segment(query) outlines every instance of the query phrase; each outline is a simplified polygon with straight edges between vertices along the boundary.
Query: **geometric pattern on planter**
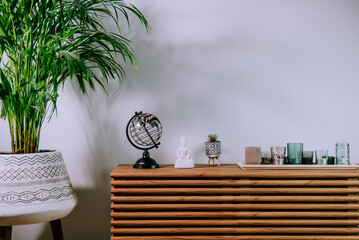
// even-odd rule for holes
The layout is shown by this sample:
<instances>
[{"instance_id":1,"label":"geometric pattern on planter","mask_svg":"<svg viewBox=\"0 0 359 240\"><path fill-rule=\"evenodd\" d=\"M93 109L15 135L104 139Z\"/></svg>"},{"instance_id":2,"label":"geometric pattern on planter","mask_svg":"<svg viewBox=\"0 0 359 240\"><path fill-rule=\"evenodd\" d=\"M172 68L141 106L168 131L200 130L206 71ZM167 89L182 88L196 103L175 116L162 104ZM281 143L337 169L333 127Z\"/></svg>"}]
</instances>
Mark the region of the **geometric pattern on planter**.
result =
<instances>
[{"instance_id":1,"label":"geometric pattern on planter","mask_svg":"<svg viewBox=\"0 0 359 240\"><path fill-rule=\"evenodd\" d=\"M37 201L43 202L54 199L66 198L71 196L75 194L73 190L72 185L67 185L69 186L64 186L60 188L56 187L55 187L51 189L41 189L37 191L33 192L32 191L16 192L9 192L2 194L0 194L0 204L5 204L9 205L21 203L28 204Z\"/></svg>"},{"instance_id":2,"label":"geometric pattern on planter","mask_svg":"<svg viewBox=\"0 0 359 240\"><path fill-rule=\"evenodd\" d=\"M25 179L23 180L35 179L35 178L39 179L53 177L57 177L66 176L68 175L64 164L61 164L57 165L53 165L40 167L22 168L12 169L14 168L6 169L0 169L0 180L6 181L9 180L11 181Z\"/></svg>"},{"instance_id":3,"label":"geometric pattern on planter","mask_svg":"<svg viewBox=\"0 0 359 240\"><path fill-rule=\"evenodd\" d=\"M51 163L55 163L62 160L62 156L60 152L57 152L50 155L49 154L41 155L31 155L18 157L17 155L0 155L0 165L5 166L13 165L17 166L28 165L42 164L43 165Z\"/></svg>"},{"instance_id":4,"label":"geometric pattern on planter","mask_svg":"<svg viewBox=\"0 0 359 240\"><path fill-rule=\"evenodd\" d=\"M217 142L205 142L205 148L207 157L208 156L219 156L221 153L221 142L219 141L215 141Z\"/></svg>"}]
</instances>

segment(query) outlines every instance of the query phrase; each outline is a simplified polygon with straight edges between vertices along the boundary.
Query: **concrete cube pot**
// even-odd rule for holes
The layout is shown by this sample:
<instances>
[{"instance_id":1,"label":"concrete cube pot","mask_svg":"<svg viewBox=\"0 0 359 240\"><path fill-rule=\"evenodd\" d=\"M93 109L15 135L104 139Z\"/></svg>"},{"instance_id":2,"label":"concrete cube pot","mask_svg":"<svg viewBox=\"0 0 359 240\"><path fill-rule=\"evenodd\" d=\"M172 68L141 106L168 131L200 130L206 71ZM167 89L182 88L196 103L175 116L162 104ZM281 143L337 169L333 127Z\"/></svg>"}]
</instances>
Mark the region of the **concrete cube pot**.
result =
<instances>
[{"instance_id":1,"label":"concrete cube pot","mask_svg":"<svg viewBox=\"0 0 359 240\"><path fill-rule=\"evenodd\" d=\"M70 181L63 159L61 152L57 151L44 152L28 154L0 154L0 226L6 226L28 224L54 220L62 218L68 215L75 207L77 203L77 199Z\"/></svg>"}]
</instances>

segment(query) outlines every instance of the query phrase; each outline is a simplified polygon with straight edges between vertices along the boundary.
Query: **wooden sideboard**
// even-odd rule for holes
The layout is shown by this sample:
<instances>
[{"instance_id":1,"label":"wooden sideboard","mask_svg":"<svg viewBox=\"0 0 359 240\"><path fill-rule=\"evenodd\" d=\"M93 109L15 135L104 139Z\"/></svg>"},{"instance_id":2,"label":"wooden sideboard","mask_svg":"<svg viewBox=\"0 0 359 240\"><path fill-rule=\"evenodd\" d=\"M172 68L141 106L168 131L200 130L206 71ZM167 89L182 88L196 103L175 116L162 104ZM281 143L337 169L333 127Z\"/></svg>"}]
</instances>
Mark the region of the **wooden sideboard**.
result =
<instances>
[{"instance_id":1,"label":"wooden sideboard","mask_svg":"<svg viewBox=\"0 0 359 240\"><path fill-rule=\"evenodd\" d=\"M111 172L111 240L160 240L164 239L175 240L217 240L222 239L235 240L239 239L244 240L349 240L359 239L359 195L359 170L352 169L312 170L243 170L234 165L212 166L198 165L193 169L176 169L171 165L162 165L157 169L133 169L131 165L120 165Z\"/></svg>"}]
</instances>

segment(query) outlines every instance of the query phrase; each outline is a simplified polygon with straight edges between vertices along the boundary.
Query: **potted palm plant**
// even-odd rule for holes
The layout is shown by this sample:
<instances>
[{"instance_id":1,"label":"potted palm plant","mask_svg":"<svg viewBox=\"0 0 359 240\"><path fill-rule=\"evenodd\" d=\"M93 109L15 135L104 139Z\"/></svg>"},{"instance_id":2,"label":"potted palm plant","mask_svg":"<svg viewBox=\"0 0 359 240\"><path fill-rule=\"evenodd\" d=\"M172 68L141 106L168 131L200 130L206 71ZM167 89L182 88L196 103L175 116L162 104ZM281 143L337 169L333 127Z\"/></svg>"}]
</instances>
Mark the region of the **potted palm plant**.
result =
<instances>
[{"instance_id":1,"label":"potted palm plant","mask_svg":"<svg viewBox=\"0 0 359 240\"><path fill-rule=\"evenodd\" d=\"M121 15L129 28L129 13L133 14L142 24L148 33L150 28L145 17L136 7L121 0L0 0L0 85L1 117L8 121L11 140L11 153L0 154L0 206L1 212L0 225L14 225L38 222L61 218L65 216L76 206L77 200L72 187L60 151L39 151L39 141L41 128L46 118L50 119L57 107L58 92L67 80L77 82L81 92L86 93L88 88L95 90L96 83L104 89L108 80L114 78L123 79L125 72L118 60L134 65L138 64L130 44L130 40L119 34ZM110 19L118 29L118 33L107 31L101 21Z\"/></svg>"}]
</instances>

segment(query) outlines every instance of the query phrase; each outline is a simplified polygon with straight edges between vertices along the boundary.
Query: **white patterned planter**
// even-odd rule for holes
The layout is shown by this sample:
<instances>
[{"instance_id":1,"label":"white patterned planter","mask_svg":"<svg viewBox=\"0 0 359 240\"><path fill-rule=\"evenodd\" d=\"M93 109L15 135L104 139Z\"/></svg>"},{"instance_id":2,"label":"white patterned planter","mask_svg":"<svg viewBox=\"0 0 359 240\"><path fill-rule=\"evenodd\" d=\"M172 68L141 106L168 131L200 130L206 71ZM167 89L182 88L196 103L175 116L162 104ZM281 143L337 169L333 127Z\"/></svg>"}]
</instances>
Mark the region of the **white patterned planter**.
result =
<instances>
[{"instance_id":1,"label":"white patterned planter","mask_svg":"<svg viewBox=\"0 0 359 240\"><path fill-rule=\"evenodd\" d=\"M29 154L0 154L0 226L8 226L15 225L30 224L58 219L65 217L73 210L77 203L77 199L72 186L62 157L61 152L57 151L44 152Z\"/></svg>"},{"instance_id":2,"label":"white patterned planter","mask_svg":"<svg viewBox=\"0 0 359 240\"><path fill-rule=\"evenodd\" d=\"M208 157L219 157L221 154L221 141L218 141L214 142L205 142L205 146L206 154Z\"/></svg>"}]
</instances>

